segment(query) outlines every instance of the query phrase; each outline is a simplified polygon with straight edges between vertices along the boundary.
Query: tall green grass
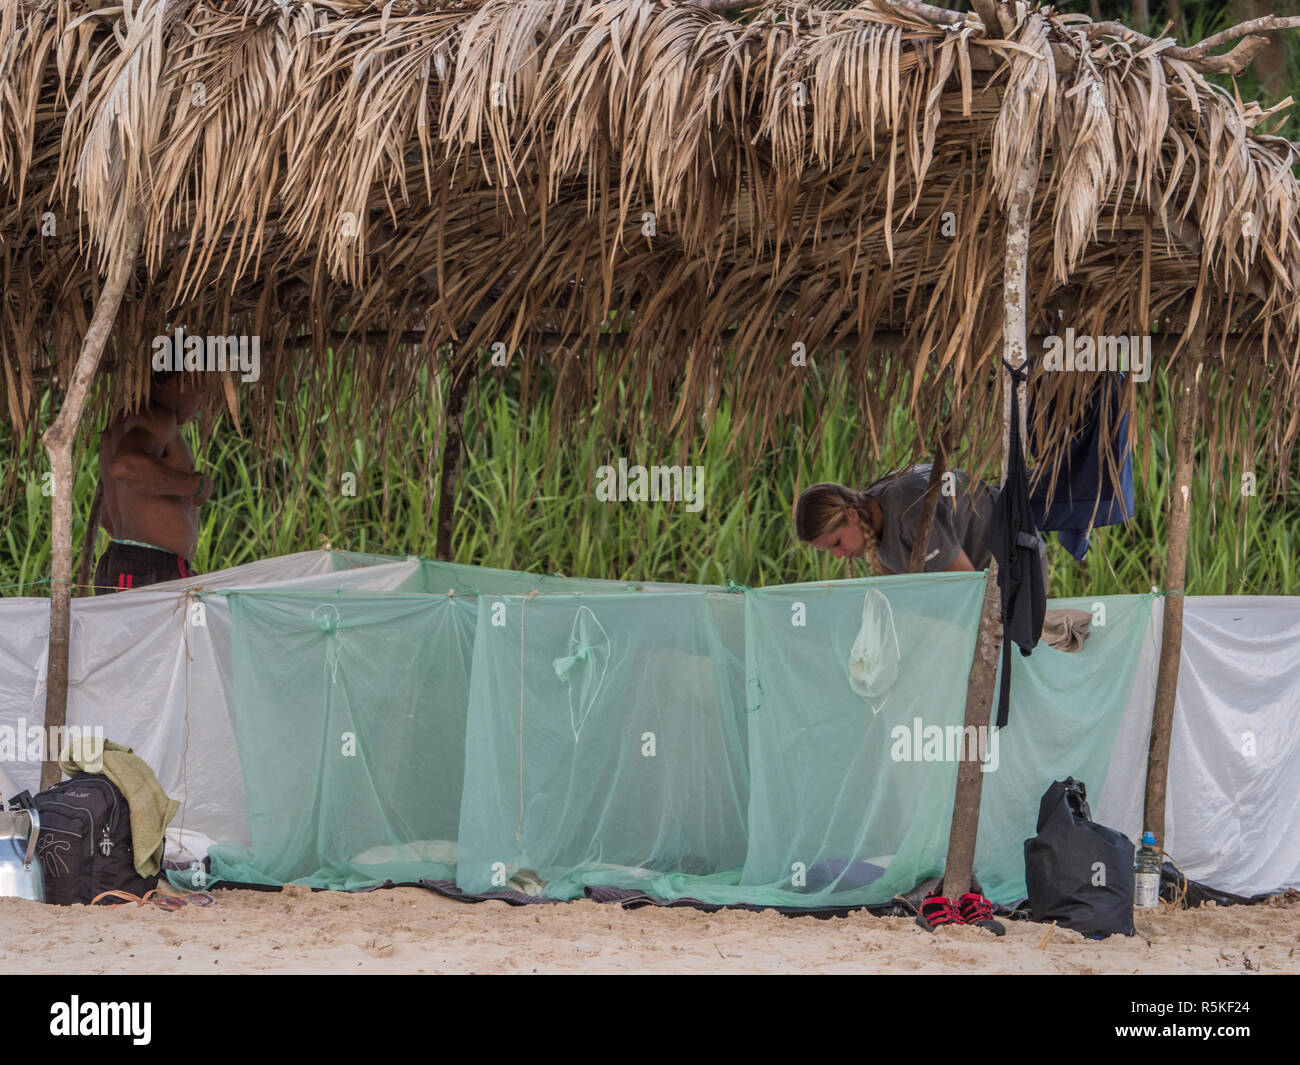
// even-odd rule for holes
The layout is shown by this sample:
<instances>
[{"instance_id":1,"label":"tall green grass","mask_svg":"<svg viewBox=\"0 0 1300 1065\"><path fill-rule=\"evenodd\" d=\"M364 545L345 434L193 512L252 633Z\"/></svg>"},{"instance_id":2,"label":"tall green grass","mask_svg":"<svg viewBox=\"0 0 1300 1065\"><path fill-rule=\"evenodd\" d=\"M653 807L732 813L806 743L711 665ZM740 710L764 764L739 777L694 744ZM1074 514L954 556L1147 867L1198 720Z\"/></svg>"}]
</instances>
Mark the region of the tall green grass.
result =
<instances>
[{"instance_id":1,"label":"tall green grass","mask_svg":"<svg viewBox=\"0 0 1300 1065\"><path fill-rule=\"evenodd\" d=\"M809 451L794 423L777 435L781 444L745 466L730 449L732 411L724 402L707 437L701 430L669 444L624 438L603 428L600 409L548 451L552 421L544 408L521 416L509 383L486 381L464 416L467 451L457 498L454 555L461 562L575 576L758 585L849 576L848 564L795 541L790 516L796 486L829 479L860 486L921 454L904 408L896 409L883 433L884 454L878 462L855 443L863 430L858 408L842 390L823 414L826 426L818 448ZM325 425L325 443L309 451L303 444L263 456L226 424L202 447L193 433L198 465L212 474L217 489L203 511L195 564L209 571L324 545L370 552L434 555L441 423L434 404L417 403L359 435L336 438ZM1188 557L1188 588L1192 594L1300 594L1295 554L1300 543L1300 480L1292 469L1287 499L1271 498L1282 485L1261 484L1254 499L1233 498L1239 473L1197 465ZM1165 550L1168 459L1163 439L1154 439L1138 456L1136 517L1124 526L1096 529L1087 563L1076 562L1050 538L1052 596L1130 593L1161 584ZM4 594L47 594L47 586L14 588L50 574L50 502L41 492L42 454L35 464L15 471L24 482L0 534L0 582ZM642 465L687 463L704 467L705 507L696 514L680 503L601 502L595 495L596 469L621 457ZM74 498L79 543L97 478L95 449L90 446L78 469ZM1157 375L1148 386L1158 389L1155 425L1170 426L1164 380ZM16 461L9 446L0 446L0 478ZM345 473L355 474L356 495L344 494ZM810 402L803 413L807 425L814 415Z\"/></svg>"}]
</instances>

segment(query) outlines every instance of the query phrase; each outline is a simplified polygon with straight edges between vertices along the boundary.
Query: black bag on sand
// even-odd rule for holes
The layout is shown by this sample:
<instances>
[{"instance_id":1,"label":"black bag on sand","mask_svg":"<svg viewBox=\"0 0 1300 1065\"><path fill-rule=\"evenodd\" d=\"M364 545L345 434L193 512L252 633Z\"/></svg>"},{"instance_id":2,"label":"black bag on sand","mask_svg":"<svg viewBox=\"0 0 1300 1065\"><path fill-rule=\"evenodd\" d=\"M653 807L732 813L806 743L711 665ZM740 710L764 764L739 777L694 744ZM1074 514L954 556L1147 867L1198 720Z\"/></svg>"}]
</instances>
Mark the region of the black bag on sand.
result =
<instances>
[{"instance_id":1,"label":"black bag on sand","mask_svg":"<svg viewBox=\"0 0 1300 1065\"><path fill-rule=\"evenodd\" d=\"M1034 921L1056 923L1094 939L1116 934L1134 935L1135 845L1124 834L1092 821L1084 784L1069 777L1050 786L1041 801L1036 836L1025 841L1024 848L1028 898Z\"/></svg>"},{"instance_id":2,"label":"black bag on sand","mask_svg":"<svg viewBox=\"0 0 1300 1065\"><path fill-rule=\"evenodd\" d=\"M38 794L34 800L41 821L37 852L44 880L46 902L60 905L87 904L103 891L118 890L141 896L157 886L157 877L141 878L135 870L129 807L120 790L106 776L81 773Z\"/></svg>"}]
</instances>

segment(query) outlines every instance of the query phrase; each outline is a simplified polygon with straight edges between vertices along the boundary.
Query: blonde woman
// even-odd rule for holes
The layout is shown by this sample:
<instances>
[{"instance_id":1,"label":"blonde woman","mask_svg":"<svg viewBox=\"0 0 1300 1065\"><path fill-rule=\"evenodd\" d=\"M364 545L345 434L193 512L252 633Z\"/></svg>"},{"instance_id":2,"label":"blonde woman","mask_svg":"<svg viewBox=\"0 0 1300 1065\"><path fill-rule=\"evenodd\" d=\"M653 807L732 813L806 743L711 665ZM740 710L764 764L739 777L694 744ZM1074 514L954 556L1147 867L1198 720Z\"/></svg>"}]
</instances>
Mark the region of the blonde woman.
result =
<instances>
[{"instance_id":1,"label":"blonde woman","mask_svg":"<svg viewBox=\"0 0 1300 1065\"><path fill-rule=\"evenodd\" d=\"M799 539L840 558L866 558L874 576L908 572L912 548L920 523L931 466L919 465L897 471L858 491L832 481L813 485L800 494L795 511L796 533ZM940 498L929 535L924 569L928 572L983 570L991 558L986 538L993 509L993 492L983 483L970 490L966 473L955 469L956 493Z\"/></svg>"},{"instance_id":2,"label":"blonde woman","mask_svg":"<svg viewBox=\"0 0 1300 1065\"><path fill-rule=\"evenodd\" d=\"M931 467L923 464L895 472L860 491L832 482L815 484L800 494L795 511L796 533L801 540L841 558L865 558L875 576L907 572L923 509L923 498L929 482ZM994 492L982 482L970 490L964 472L955 470L956 494L940 498L927 542L925 571L984 570L991 559L987 536L993 511ZM969 924L1003 936L1005 929L994 917L992 905L977 886L957 900L941 896L941 881L932 890L918 906L917 923L931 932L943 924Z\"/></svg>"}]
</instances>

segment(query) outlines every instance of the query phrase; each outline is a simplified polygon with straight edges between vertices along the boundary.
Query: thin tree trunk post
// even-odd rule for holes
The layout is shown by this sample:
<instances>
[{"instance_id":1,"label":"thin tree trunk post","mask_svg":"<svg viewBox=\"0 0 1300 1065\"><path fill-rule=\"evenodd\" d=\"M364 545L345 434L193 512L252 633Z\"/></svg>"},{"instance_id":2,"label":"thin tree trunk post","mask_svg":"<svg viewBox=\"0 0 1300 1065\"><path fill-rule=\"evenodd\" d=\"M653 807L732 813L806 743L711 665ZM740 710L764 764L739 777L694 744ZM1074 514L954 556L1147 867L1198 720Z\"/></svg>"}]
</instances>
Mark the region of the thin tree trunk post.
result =
<instances>
[{"instance_id":1,"label":"thin tree trunk post","mask_svg":"<svg viewBox=\"0 0 1300 1065\"><path fill-rule=\"evenodd\" d=\"M1185 38L1187 34L1186 21L1182 7L1182 0L1166 0L1165 7L1165 12L1168 18L1174 23L1173 30L1173 35L1180 39ZM1099 16L1093 21L1102 21ZM1092 0L1094 4L1098 0Z\"/></svg>"},{"instance_id":2,"label":"thin tree trunk post","mask_svg":"<svg viewBox=\"0 0 1300 1065\"><path fill-rule=\"evenodd\" d=\"M461 421L466 395L472 376L471 368L467 366L461 368L453 377L447 401L440 483L439 490L435 558L450 562L454 556L452 543L457 482L463 454L463 435Z\"/></svg>"},{"instance_id":3,"label":"thin tree trunk post","mask_svg":"<svg viewBox=\"0 0 1300 1065\"><path fill-rule=\"evenodd\" d=\"M1018 369L1027 360L1026 300L1029 233L1033 193L1037 182L1037 149L1026 152L1008 211L1004 273L1003 356L1008 364ZM968 681L963 735L988 736L1003 632L996 560L990 560L975 650ZM982 786L982 761L964 756L959 760L953 811L942 890L943 895L954 900L971 890ZM1003 427L1002 482L1009 465L1010 450L1012 377L1005 367L1000 369L1003 381ZM1020 391L1022 417L1024 393Z\"/></svg>"},{"instance_id":4,"label":"thin tree trunk post","mask_svg":"<svg viewBox=\"0 0 1300 1065\"><path fill-rule=\"evenodd\" d=\"M991 35L996 35L1001 27L1001 22L998 16L996 0L972 0L972 6L983 23L987 32Z\"/></svg>"},{"instance_id":5,"label":"thin tree trunk post","mask_svg":"<svg viewBox=\"0 0 1300 1065\"><path fill-rule=\"evenodd\" d=\"M123 251L100 293L59 414L41 438L49 456L54 479L51 601L47 661L47 694L45 712L45 734L48 740L66 725L72 571L72 500L73 482L72 457L76 436L92 383L127 284L134 271L141 235L140 217L131 214L127 220ZM41 789L50 787L59 780L58 751L46 750L41 777Z\"/></svg>"},{"instance_id":6,"label":"thin tree trunk post","mask_svg":"<svg viewBox=\"0 0 1300 1065\"><path fill-rule=\"evenodd\" d=\"M947 445L943 441L934 459L927 488L923 500L923 507L920 522L909 560L908 573L923 573L929 537L940 496L940 489L943 476L946 471Z\"/></svg>"},{"instance_id":7,"label":"thin tree trunk post","mask_svg":"<svg viewBox=\"0 0 1300 1065\"><path fill-rule=\"evenodd\" d=\"M963 729L974 727L980 731L963 735L987 734L995 689L1002 636L1001 606L996 561L990 560L974 656L969 674ZM982 791L982 763L975 758L961 757L959 761L952 819L941 894L955 901L970 890Z\"/></svg>"},{"instance_id":8,"label":"thin tree trunk post","mask_svg":"<svg viewBox=\"0 0 1300 1065\"><path fill-rule=\"evenodd\" d=\"M1149 748L1144 805L1144 829L1153 832L1162 846L1165 838L1166 790L1181 651L1186 565L1193 469L1193 449L1199 390L1204 354L1204 327L1200 325L1192 342L1196 368L1184 378L1178 409L1178 423L1170 495L1170 518L1165 571L1165 596L1161 646Z\"/></svg>"}]
</instances>

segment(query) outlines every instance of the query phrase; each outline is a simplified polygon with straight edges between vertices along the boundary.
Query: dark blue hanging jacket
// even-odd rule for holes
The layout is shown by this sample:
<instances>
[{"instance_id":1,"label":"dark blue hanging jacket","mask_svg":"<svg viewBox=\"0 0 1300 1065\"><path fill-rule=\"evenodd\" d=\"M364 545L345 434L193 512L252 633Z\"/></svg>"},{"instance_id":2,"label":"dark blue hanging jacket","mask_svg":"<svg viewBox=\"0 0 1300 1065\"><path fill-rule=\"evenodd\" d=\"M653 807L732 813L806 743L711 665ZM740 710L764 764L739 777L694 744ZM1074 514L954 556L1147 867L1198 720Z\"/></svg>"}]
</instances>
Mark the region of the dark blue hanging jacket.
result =
<instances>
[{"instance_id":1,"label":"dark blue hanging jacket","mask_svg":"<svg viewBox=\"0 0 1300 1065\"><path fill-rule=\"evenodd\" d=\"M1133 457L1127 446L1129 414L1121 414L1123 373L1116 372L1108 376L1108 385L1089 404L1053 476L1050 470L1030 489L1035 522L1041 531L1055 530L1062 545L1075 559L1083 560L1088 552L1090 531L1093 527L1123 523L1134 514ZM1124 454L1118 486L1102 458L1104 441L1101 415L1103 402L1109 405L1109 424L1114 435L1114 454ZM1035 417L1032 395L1028 406L1031 425ZM1053 418L1055 404L1049 401L1048 418ZM1053 497L1050 507L1047 502L1049 494Z\"/></svg>"}]
</instances>

